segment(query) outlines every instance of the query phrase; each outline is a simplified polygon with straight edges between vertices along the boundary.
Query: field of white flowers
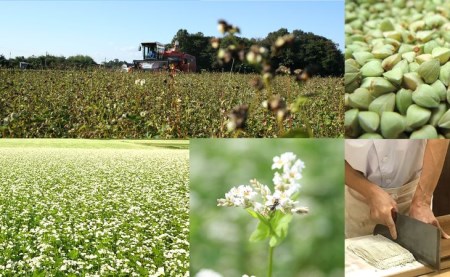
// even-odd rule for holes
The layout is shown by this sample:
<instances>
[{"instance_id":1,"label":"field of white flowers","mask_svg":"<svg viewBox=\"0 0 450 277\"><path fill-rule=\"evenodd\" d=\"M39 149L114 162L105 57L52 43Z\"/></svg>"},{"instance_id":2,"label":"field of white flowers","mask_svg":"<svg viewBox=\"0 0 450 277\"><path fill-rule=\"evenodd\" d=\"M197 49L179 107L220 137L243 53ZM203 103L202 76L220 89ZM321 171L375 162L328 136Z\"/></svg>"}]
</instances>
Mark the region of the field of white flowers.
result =
<instances>
[{"instance_id":1,"label":"field of white flowers","mask_svg":"<svg viewBox=\"0 0 450 277\"><path fill-rule=\"evenodd\" d=\"M189 175L187 142L170 143L103 141L53 140L0 140L0 276L189 276Z\"/></svg>"}]
</instances>

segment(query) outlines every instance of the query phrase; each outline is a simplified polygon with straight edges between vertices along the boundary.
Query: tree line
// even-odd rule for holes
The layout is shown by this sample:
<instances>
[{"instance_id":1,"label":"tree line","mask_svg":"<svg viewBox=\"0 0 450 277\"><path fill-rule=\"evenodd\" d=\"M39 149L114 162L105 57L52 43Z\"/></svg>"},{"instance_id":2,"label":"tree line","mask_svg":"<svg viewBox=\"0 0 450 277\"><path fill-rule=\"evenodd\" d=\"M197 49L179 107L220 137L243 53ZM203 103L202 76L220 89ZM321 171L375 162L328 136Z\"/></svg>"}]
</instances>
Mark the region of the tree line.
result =
<instances>
[{"instance_id":1,"label":"tree line","mask_svg":"<svg viewBox=\"0 0 450 277\"><path fill-rule=\"evenodd\" d=\"M0 68L18 68L20 63L26 63L28 64L27 68L40 69L76 69L87 68L92 67L98 65L91 57L83 55L77 55L68 57L51 55L31 56L26 58L23 56L19 56L14 58L6 59L4 55L0 55Z\"/></svg>"},{"instance_id":2,"label":"tree line","mask_svg":"<svg viewBox=\"0 0 450 277\"><path fill-rule=\"evenodd\" d=\"M344 69L344 57L337 44L326 38L309 32L304 32L300 30L295 30L291 33L295 38L291 47L284 49L271 58L272 65L276 68L282 65L293 70L307 68L315 74L322 76L342 76ZM176 40L179 40L180 50L196 57L198 70L215 71L231 71L245 73L256 71L254 68L245 62L236 61L232 64L221 64L217 58L217 50L212 47L210 42L213 37L207 36L200 32L190 34L186 29L180 29L174 36L171 44L166 44L167 48L171 47ZM8 59L4 56L0 54L0 68L18 68L20 62L28 63L29 68L38 69L85 69L100 66L91 57L83 55L78 55L69 57L48 55L25 57L17 57ZM234 39L246 48L249 48L255 44L266 47L270 52L270 47L276 40L280 36L289 34L288 29L282 28L277 31L269 33L265 38L255 38L235 37ZM101 66L107 68L118 68L126 62L116 59L103 62ZM221 46L225 47L235 42L226 37L221 40Z\"/></svg>"},{"instance_id":3,"label":"tree line","mask_svg":"<svg viewBox=\"0 0 450 277\"><path fill-rule=\"evenodd\" d=\"M288 34L293 34L295 39L290 47L284 49L271 58L272 65L276 68L282 65L294 70L307 68L315 74L322 76L342 76L344 71L344 57L337 44L326 38L309 32L304 32L300 30L295 30L291 33L285 28L282 28L277 31L269 33L266 37L261 39L240 37L234 37L233 40L237 40L239 44L249 49L254 44L266 47L270 51L272 45L278 37ZM235 64L221 64L217 58L217 50L212 47L210 41L213 37L205 36L201 32L190 34L186 29L180 29L173 38L172 43L178 39L181 51L191 54L196 56L197 68L212 71L228 71L247 72L255 70L251 66L244 62L235 61ZM236 42L228 37L224 37L221 41L221 47L225 47Z\"/></svg>"}]
</instances>

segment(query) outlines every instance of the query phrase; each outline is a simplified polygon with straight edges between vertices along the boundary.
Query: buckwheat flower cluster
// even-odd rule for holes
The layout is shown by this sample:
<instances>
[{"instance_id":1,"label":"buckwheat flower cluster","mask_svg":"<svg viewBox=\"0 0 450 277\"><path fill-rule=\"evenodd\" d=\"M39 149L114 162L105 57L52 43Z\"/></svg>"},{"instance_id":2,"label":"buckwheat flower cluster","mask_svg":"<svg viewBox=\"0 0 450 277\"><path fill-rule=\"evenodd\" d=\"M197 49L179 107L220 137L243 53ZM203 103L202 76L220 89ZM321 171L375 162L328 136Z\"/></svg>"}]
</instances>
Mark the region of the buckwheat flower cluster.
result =
<instances>
[{"instance_id":1,"label":"buckwheat flower cluster","mask_svg":"<svg viewBox=\"0 0 450 277\"><path fill-rule=\"evenodd\" d=\"M237 187L233 187L229 192L225 194L225 199L219 199L218 202L218 206L239 207L249 208L253 205L254 199L257 194L253 189L253 188L247 185L241 185Z\"/></svg>"},{"instance_id":2,"label":"buckwheat flower cluster","mask_svg":"<svg viewBox=\"0 0 450 277\"><path fill-rule=\"evenodd\" d=\"M249 185L241 185L237 187L233 187L229 192L225 194L225 198L218 199L218 206L233 207L242 207L246 209L250 209L266 217L271 215L274 211L278 210L285 214L290 214L294 213L303 214L308 213L308 208L299 206L299 202L295 200L300 189L301 185L299 181L302 179L302 171L305 167L304 162L296 157L292 152L287 152L279 156L273 158L272 170L276 170L274 174L273 181L274 189L273 193L267 185L263 185L255 179L251 180Z\"/></svg>"}]
</instances>

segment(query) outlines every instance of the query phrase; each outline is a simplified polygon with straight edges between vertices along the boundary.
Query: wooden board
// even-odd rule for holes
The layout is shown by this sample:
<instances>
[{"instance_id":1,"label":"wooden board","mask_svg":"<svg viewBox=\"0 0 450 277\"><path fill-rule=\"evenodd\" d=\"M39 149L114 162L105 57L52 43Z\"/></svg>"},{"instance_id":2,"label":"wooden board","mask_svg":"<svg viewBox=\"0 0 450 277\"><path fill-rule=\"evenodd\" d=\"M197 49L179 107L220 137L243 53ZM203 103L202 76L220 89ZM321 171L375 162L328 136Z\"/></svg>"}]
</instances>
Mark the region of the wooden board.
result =
<instances>
[{"instance_id":1,"label":"wooden board","mask_svg":"<svg viewBox=\"0 0 450 277\"><path fill-rule=\"evenodd\" d=\"M441 239L440 251L441 259L441 272L436 272L431 268L416 262L403 266L394 267L386 270L380 270L370 265L354 254L349 251L345 250L345 276L358 277L356 276L375 277L393 276L400 277L427 276L450 276L447 269L450 269L450 240ZM444 231L450 234L450 215L438 217L437 218ZM346 246L349 241L364 238L360 237L358 238L354 238L346 239Z\"/></svg>"},{"instance_id":2,"label":"wooden board","mask_svg":"<svg viewBox=\"0 0 450 277\"><path fill-rule=\"evenodd\" d=\"M441 259L448 257L450 257L450 239L441 239L441 243L440 246L441 248L440 253ZM450 234L450 215L446 215L446 216L437 217L438 220L441 226L447 234Z\"/></svg>"},{"instance_id":3,"label":"wooden board","mask_svg":"<svg viewBox=\"0 0 450 277\"><path fill-rule=\"evenodd\" d=\"M437 277L449 277L450 275L450 258L445 258L447 259L441 260L441 268L446 268L439 271L434 271L434 272L423 275L419 275L422 277L432 277L430 276Z\"/></svg>"}]
</instances>

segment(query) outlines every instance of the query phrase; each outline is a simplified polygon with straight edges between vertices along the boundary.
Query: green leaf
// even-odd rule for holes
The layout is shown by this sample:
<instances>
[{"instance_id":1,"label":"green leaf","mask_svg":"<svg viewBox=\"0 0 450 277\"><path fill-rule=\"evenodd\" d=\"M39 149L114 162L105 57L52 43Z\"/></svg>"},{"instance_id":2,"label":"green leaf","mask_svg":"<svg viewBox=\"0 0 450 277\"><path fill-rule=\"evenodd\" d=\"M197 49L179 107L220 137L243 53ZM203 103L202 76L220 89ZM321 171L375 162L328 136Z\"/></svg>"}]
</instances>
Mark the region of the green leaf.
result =
<instances>
[{"instance_id":1,"label":"green leaf","mask_svg":"<svg viewBox=\"0 0 450 277\"><path fill-rule=\"evenodd\" d=\"M137 267L140 274L142 276L148 275L149 272L148 271L146 268L139 266Z\"/></svg>"},{"instance_id":2,"label":"green leaf","mask_svg":"<svg viewBox=\"0 0 450 277\"><path fill-rule=\"evenodd\" d=\"M292 219L292 215L290 214L286 215L284 215L284 217L280 219L277 226L274 226L275 232L281 239L283 239L287 236L289 224Z\"/></svg>"},{"instance_id":3,"label":"green leaf","mask_svg":"<svg viewBox=\"0 0 450 277\"><path fill-rule=\"evenodd\" d=\"M79 254L78 250L74 249L72 250L68 253L68 257L72 260L76 260L78 258L78 254Z\"/></svg>"},{"instance_id":4,"label":"green leaf","mask_svg":"<svg viewBox=\"0 0 450 277\"><path fill-rule=\"evenodd\" d=\"M245 210L253 217L257 219L258 219L258 214L253 210L248 208L248 209Z\"/></svg>"},{"instance_id":5,"label":"green leaf","mask_svg":"<svg viewBox=\"0 0 450 277\"><path fill-rule=\"evenodd\" d=\"M46 272L44 271L39 270L35 270L33 273L32 277L42 277L46 276Z\"/></svg>"},{"instance_id":6,"label":"green leaf","mask_svg":"<svg viewBox=\"0 0 450 277\"><path fill-rule=\"evenodd\" d=\"M269 224L268 219L262 215L249 208L245 210L253 217L257 219L258 219L263 222L267 225Z\"/></svg>"},{"instance_id":7,"label":"green leaf","mask_svg":"<svg viewBox=\"0 0 450 277\"><path fill-rule=\"evenodd\" d=\"M299 96L295 101L292 107L292 111L295 112L297 112L301 110L303 106L307 105L309 100L310 99L304 96Z\"/></svg>"},{"instance_id":8,"label":"green leaf","mask_svg":"<svg viewBox=\"0 0 450 277\"><path fill-rule=\"evenodd\" d=\"M251 234L249 241L252 242L256 242L261 241L269 237L270 235L270 229L268 225L262 222L259 222L257 227L255 231Z\"/></svg>"},{"instance_id":9,"label":"green leaf","mask_svg":"<svg viewBox=\"0 0 450 277\"><path fill-rule=\"evenodd\" d=\"M292 215L288 214L284 214L280 211L276 211L275 215L274 216L270 222L273 230L274 234L271 234L271 238L269 244L272 248L278 245L286 238L288 231L289 224L292 219Z\"/></svg>"}]
</instances>

